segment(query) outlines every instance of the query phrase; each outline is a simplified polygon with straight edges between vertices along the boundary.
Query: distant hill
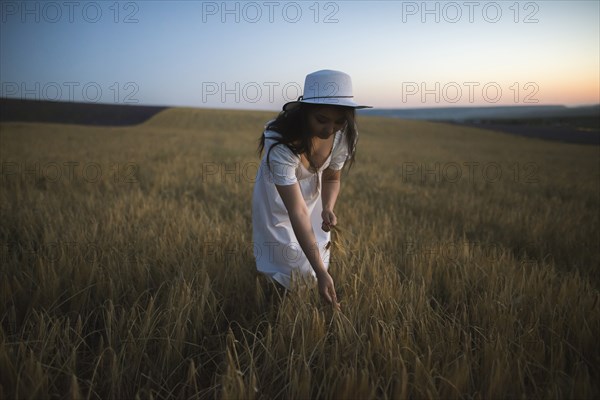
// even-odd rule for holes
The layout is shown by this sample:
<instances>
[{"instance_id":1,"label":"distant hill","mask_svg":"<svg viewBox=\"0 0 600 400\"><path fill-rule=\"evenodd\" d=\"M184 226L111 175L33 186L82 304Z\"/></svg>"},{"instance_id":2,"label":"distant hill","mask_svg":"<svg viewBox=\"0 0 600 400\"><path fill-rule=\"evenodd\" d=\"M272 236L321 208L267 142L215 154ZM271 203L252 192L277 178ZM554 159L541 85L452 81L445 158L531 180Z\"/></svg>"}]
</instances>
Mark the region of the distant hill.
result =
<instances>
[{"instance_id":1,"label":"distant hill","mask_svg":"<svg viewBox=\"0 0 600 400\"><path fill-rule=\"evenodd\" d=\"M369 115L414 120L424 120L473 126L485 129L534 138L580 144L600 145L600 105L573 107L558 105L552 106L509 106L487 107L458 107L436 108L406 109L373 109L359 110L359 115Z\"/></svg>"},{"instance_id":2,"label":"distant hill","mask_svg":"<svg viewBox=\"0 0 600 400\"><path fill-rule=\"evenodd\" d=\"M554 118L565 117L573 118L590 117L600 118L600 103L599 105L575 107L567 107L562 105L542 106L509 106L487 107L452 107L430 108L396 109L370 109L360 110L358 114L367 115L391 117L406 119L437 121L468 122L474 122L482 120L496 120Z\"/></svg>"},{"instance_id":3,"label":"distant hill","mask_svg":"<svg viewBox=\"0 0 600 400\"><path fill-rule=\"evenodd\" d=\"M18 121L23 122L43 122L77 124L108 126L133 125L141 123L168 107L118 104L104 104L46 101L0 98L0 122Z\"/></svg>"},{"instance_id":4,"label":"distant hill","mask_svg":"<svg viewBox=\"0 0 600 400\"><path fill-rule=\"evenodd\" d=\"M474 126L485 129L535 138L573 143L600 145L600 105L573 108L558 105L550 106L459 107L410 109L375 109L359 110L359 115L388 117L410 120L421 120ZM183 107L175 107L43 101L0 98L0 122L44 122L89 125L110 126L136 125L152 119L153 123L174 127L188 124L202 126L206 129L217 129L224 121L229 119L231 110L213 110L196 108L190 117L181 118L188 111ZM255 115L257 126L262 126L265 112ZM169 113L159 113L167 109Z\"/></svg>"}]
</instances>

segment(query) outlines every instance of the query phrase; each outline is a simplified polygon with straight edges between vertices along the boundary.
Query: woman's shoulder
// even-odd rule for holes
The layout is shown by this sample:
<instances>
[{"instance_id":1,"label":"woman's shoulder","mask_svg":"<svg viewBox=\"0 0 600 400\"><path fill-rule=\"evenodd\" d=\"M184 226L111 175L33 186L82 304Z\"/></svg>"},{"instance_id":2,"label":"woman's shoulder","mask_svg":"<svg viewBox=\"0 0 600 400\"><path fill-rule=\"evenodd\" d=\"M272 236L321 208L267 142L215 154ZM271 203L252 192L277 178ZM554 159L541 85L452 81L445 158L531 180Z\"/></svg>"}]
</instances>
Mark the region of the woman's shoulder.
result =
<instances>
[{"instance_id":1,"label":"woman's shoulder","mask_svg":"<svg viewBox=\"0 0 600 400\"><path fill-rule=\"evenodd\" d=\"M264 133L265 137L270 138L277 138L282 137L281 133L271 129L265 128Z\"/></svg>"},{"instance_id":2,"label":"woman's shoulder","mask_svg":"<svg viewBox=\"0 0 600 400\"><path fill-rule=\"evenodd\" d=\"M272 125L275 121L275 119L272 119L265 123L263 130L264 129L263 133L265 137L269 138L273 138L280 137L283 136L278 132L273 129Z\"/></svg>"},{"instance_id":3,"label":"woman's shoulder","mask_svg":"<svg viewBox=\"0 0 600 400\"><path fill-rule=\"evenodd\" d=\"M337 132L336 133L333 146L336 147L341 146L345 146L347 142L347 134L345 130L341 130Z\"/></svg>"},{"instance_id":4,"label":"woman's shoulder","mask_svg":"<svg viewBox=\"0 0 600 400\"><path fill-rule=\"evenodd\" d=\"M285 136L280 132L279 132L273 129L268 129L270 128L266 127L263 134L264 134L265 138L268 139L276 141L279 139L283 138ZM295 145L296 146L300 144L297 142L292 142L291 145Z\"/></svg>"}]
</instances>

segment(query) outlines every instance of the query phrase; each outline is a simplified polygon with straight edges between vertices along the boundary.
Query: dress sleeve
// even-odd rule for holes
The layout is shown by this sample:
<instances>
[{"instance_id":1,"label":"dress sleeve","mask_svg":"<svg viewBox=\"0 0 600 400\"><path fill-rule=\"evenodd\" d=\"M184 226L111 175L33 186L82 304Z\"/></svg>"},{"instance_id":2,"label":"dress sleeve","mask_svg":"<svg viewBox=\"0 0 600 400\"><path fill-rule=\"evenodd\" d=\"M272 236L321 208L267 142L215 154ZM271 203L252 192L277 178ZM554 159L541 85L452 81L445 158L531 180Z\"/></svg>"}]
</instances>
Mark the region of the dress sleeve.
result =
<instances>
[{"instance_id":1,"label":"dress sleeve","mask_svg":"<svg viewBox=\"0 0 600 400\"><path fill-rule=\"evenodd\" d=\"M335 146L332 152L332 157L330 162L329 167L334 170L338 170L342 169L345 163L349 156L348 147L347 136L345 132L340 132L340 138Z\"/></svg>"},{"instance_id":2,"label":"dress sleeve","mask_svg":"<svg viewBox=\"0 0 600 400\"><path fill-rule=\"evenodd\" d=\"M268 145L271 150L268 154L269 168L273 179L273 183L279 185L291 185L297 183L296 171L299 166L300 158L296 155L284 144L277 144L277 142L273 140L268 140Z\"/></svg>"}]
</instances>

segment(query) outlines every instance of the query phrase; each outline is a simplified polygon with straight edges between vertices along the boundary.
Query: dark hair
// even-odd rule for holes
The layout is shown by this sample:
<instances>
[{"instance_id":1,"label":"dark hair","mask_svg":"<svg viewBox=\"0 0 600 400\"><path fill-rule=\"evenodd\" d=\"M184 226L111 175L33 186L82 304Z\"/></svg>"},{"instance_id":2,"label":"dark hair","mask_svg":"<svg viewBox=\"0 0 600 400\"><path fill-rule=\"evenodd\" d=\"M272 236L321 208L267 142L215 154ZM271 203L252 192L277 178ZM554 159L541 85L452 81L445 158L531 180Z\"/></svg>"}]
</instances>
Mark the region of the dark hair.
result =
<instances>
[{"instance_id":1,"label":"dark hair","mask_svg":"<svg viewBox=\"0 0 600 400\"><path fill-rule=\"evenodd\" d=\"M291 109L280 112L276 119L267 124L266 129L275 131L281 134L281 138L277 138L275 143L267 152L267 166L269 163L269 152L277 145L284 144L296 155L312 153L312 146L311 135L307 127L308 113L315 108L324 106L320 104L300 103ZM348 151L349 156L344 165L350 168L354 162L358 135L355 119L355 109L350 107L334 106L343 108L345 116L346 122L344 133L347 137ZM259 140L258 151L259 158L264 150L265 140L264 131Z\"/></svg>"}]
</instances>

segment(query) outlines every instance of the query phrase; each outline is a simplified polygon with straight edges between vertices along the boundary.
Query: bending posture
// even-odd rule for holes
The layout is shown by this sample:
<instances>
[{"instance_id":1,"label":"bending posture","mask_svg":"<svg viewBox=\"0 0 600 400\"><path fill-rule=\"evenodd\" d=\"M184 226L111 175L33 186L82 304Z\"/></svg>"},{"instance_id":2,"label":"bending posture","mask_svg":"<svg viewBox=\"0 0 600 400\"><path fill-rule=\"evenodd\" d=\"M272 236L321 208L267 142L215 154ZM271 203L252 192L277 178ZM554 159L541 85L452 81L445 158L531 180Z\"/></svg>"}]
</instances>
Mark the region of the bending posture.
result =
<instances>
[{"instance_id":1,"label":"bending posture","mask_svg":"<svg viewBox=\"0 0 600 400\"><path fill-rule=\"evenodd\" d=\"M330 228L338 223L334 208L340 188L341 171L345 164L352 164L358 136L355 121L355 109L369 106L360 106L353 101L351 78L346 73L330 70L321 70L306 76L303 95L296 101L286 103L276 119L268 122L259 143L259 155L264 153L256 178L253 194L252 211L254 254L258 271L290 290L293 279L317 279L320 294L335 307L339 307L333 280L328 272Z\"/></svg>"}]
</instances>

